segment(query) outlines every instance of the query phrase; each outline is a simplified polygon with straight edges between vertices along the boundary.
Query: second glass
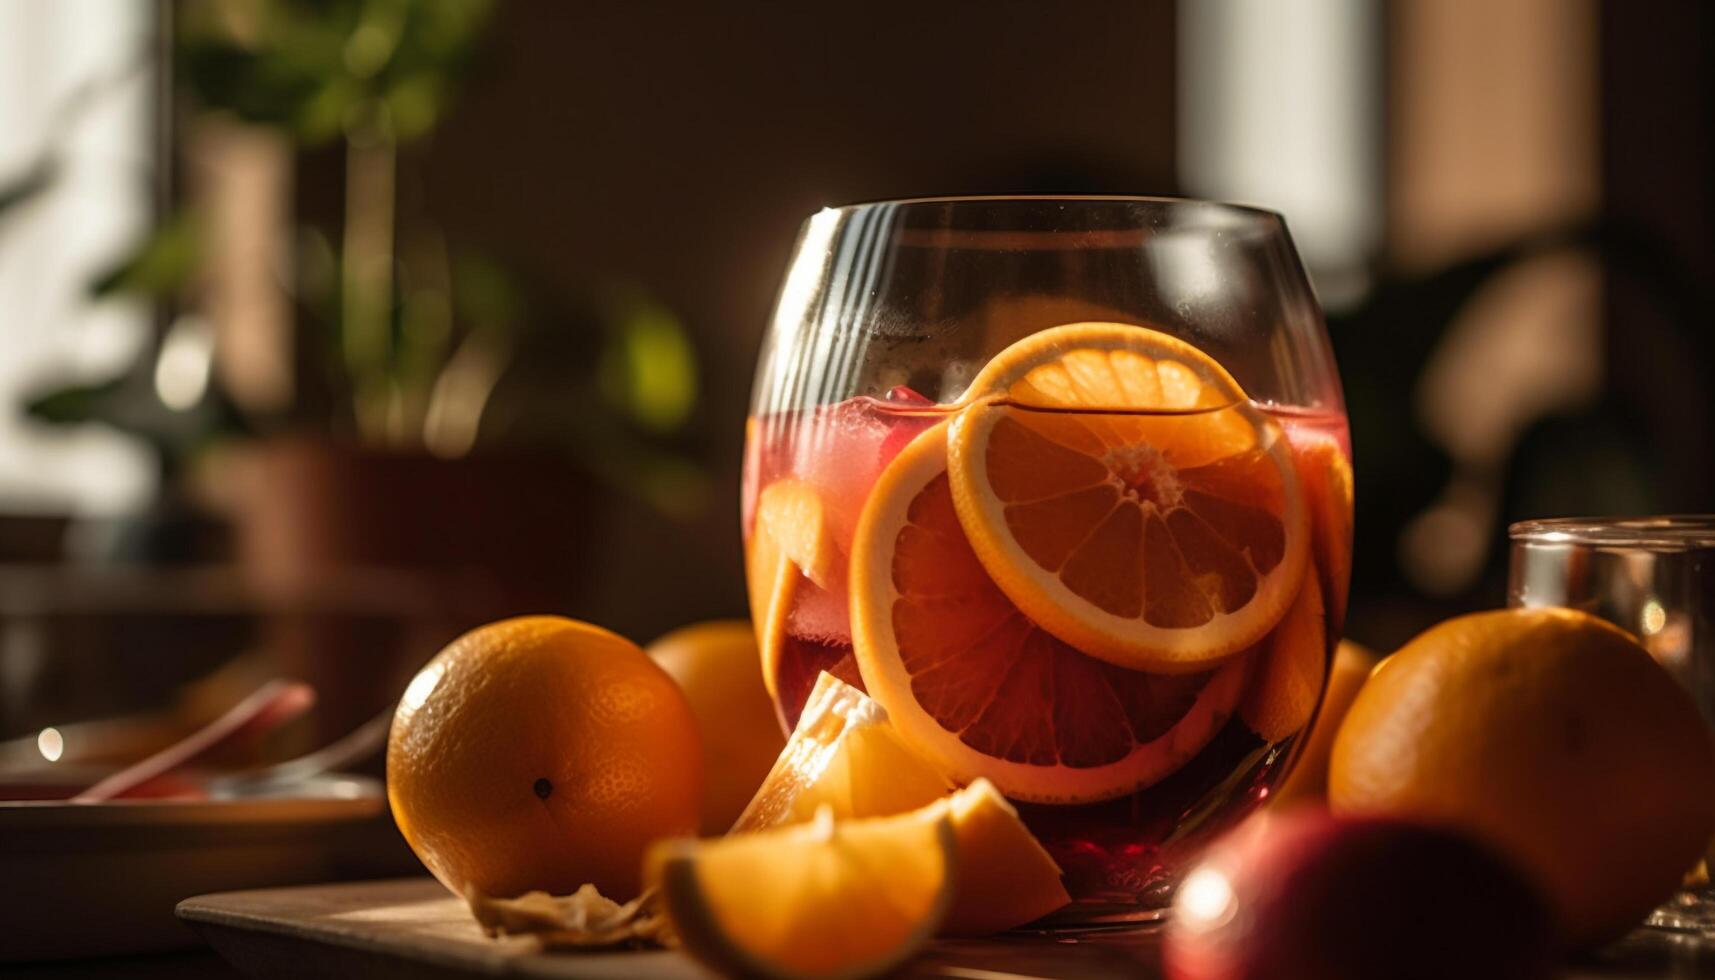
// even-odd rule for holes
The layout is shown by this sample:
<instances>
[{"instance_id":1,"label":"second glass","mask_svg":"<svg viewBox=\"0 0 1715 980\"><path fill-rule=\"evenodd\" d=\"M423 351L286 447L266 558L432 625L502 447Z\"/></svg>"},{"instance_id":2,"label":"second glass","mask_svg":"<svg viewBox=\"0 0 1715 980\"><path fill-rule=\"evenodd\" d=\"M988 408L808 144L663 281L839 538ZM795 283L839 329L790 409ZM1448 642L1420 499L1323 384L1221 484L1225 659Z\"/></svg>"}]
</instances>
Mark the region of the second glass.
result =
<instances>
[{"instance_id":1,"label":"second glass","mask_svg":"<svg viewBox=\"0 0 1715 980\"><path fill-rule=\"evenodd\" d=\"M1321 315L1278 215L1214 203L1140 198L963 198L891 202L820 211L805 224L760 361L747 437L742 514L751 598L767 686L790 727L822 670L868 691L907 743L957 782L986 777L1008 796L1064 871L1074 902L1052 926L1148 921L1165 909L1183 865L1206 840L1250 811L1279 780L1317 707L1348 594L1352 500L1347 421Z\"/></svg>"},{"instance_id":2,"label":"second glass","mask_svg":"<svg viewBox=\"0 0 1715 980\"><path fill-rule=\"evenodd\" d=\"M1627 518L1553 518L1512 524L1508 605L1516 607L1553 606L1575 608L1606 619L1637 637L1653 658L1687 690L1705 720L1715 730L1715 515L1669 515ZM1649 916L1645 925L1669 931L1715 934L1715 886L1710 883L1710 857L1715 857L1714 844L1705 860L1688 875L1683 889Z\"/></svg>"}]
</instances>

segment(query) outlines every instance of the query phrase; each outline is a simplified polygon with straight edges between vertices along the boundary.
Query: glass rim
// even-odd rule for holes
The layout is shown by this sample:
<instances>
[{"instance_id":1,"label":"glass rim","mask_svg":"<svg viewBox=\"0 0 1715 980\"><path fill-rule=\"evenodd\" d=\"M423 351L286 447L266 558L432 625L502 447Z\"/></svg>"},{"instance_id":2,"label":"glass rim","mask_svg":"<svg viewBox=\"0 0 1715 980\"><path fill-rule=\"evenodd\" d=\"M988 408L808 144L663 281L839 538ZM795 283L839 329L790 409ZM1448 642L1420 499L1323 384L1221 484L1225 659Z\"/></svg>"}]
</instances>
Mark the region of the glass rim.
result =
<instances>
[{"instance_id":1,"label":"glass rim","mask_svg":"<svg viewBox=\"0 0 1715 980\"><path fill-rule=\"evenodd\" d=\"M967 195L927 196L863 201L825 207L821 210L847 214L889 206L922 206L976 204L1041 204L1064 203L1153 205L1180 208L1196 208L1223 211L1255 220L1261 219L1284 225L1284 217L1280 212L1255 205L1217 200L1170 196L1110 194L989 194L985 195Z\"/></svg>"},{"instance_id":2,"label":"glass rim","mask_svg":"<svg viewBox=\"0 0 1715 980\"><path fill-rule=\"evenodd\" d=\"M1553 545L1575 545L1595 547L1626 547L1668 549L1715 547L1715 514L1674 514L1634 517L1567 517L1525 520L1509 525L1509 537L1515 543Z\"/></svg>"}]
</instances>

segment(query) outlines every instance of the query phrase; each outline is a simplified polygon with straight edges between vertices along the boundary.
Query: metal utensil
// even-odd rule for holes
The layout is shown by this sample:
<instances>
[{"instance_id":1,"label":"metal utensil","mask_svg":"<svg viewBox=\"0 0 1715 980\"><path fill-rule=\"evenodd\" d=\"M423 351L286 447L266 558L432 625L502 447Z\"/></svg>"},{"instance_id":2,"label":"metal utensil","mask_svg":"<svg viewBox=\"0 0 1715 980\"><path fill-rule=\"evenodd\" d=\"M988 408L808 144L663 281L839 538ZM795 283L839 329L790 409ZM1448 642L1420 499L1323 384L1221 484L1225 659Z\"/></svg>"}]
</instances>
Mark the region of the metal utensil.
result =
<instances>
[{"instance_id":1,"label":"metal utensil","mask_svg":"<svg viewBox=\"0 0 1715 980\"><path fill-rule=\"evenodd\" d=\"M264 733L306 712L315 702L315 690L302 683L276 680L268 682L216 720L188 737L102 780L71 799L75 803L94 803L140 795L150 786L178 774L220 747Z\"/></svg>"},{"instance_id":2,"label":"metal utensil","mask_svg":"<svg viewBox=\"0 0 1715 980\"><path fill-rule=\"evenodd\" d=\"M339 739L315 751L262 769L219 776L211 779L204 785L211 798L221 799L252 795L304 780L360 762L385 745L394 710L389 708Z\"/></svg>"}]
</instances>

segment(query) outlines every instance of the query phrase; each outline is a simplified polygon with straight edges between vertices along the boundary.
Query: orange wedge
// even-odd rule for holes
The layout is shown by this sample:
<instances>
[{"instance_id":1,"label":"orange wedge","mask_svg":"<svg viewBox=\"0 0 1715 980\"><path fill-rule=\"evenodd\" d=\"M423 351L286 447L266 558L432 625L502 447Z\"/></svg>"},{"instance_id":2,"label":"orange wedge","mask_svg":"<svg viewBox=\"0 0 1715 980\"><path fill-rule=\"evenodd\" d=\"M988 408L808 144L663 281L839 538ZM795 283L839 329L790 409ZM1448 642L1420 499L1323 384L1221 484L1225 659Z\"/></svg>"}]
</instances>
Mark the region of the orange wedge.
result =
<instances>
[{"instance_id":1,"label":"orange wedge","mask_svg":"<svg viewBox=\"0 0 1715 980\"><path fill-rule=\"evenodd\" d=\"M1003 931L1044 916L1070 902L1058 866L991 782L980 779L959 792L898 738L878 702L825 672L807 702L801 720L774 768L731 832L746 833L809 820L822 811L841 819L886 816L916 810L949 814L956 837L956 893L941 929L944 934L971 936Z\"/></svg>"},{"instance_id":2,"label":"orange wedge","mask_svg":"<svg viewBox=\"0 0 1715 980\"><path fill-rule=\"evenodd\" d=\"M953 792L953 784L902 742L879 704L854 687L824 671L807 700L797 725L771 770L731 830L737 834L811 819L821 808L828 808L838 820L892 815L923 807Z\"/></svg>"},{"instance_id":3,"label":"orange wedge","mask_svg":"<svg viewBox=\"0 0 1715 980\"><path fill-rule=\"evenodd\" d=\"M757 523L766 528L780 549L808 579L822 589L833 589L843 584L843 570L840 566L840 550L834 541L821 498L810 485L793 479L783 479L770 484L761 494L757 503Z\"/></svg>"},{"instance_id":4,"label":"orange wedge","mask_svg":"<svg viewBox=\"0 0 1715 980\"><path fill-rule=\"evenodd\" d=\"M1309 521L1289 446L1278 424L1248 403L1242 390L1218 363L1187 343L1145 327L1086 322L1058 327L1026 337L995 358L975 379L949 437L948 472L959 519L982 565L1014 604L1061 641L1120 666L1162 672L1198 672L1259 641L1281 618L1299 590L1309 550Z\"/></svg>"},{"instance_id":5,"label":"orange wedge","mask_svg":"<svg viewBox=\"0 0 1715 980\"><path fill-rule=\"evenodd\" d=\"M1127 670L1083 654L1032 622L1001 591L978 560L956 514L947 470L947 422L921 434L888 465L875 485L858 523L851 563L852 625L856 656L870 695L882 704L896 729L939 770L964 783L986 777L1010 798L1048 803L1077 803L1117 797L1152 784L1181 767L1214 736L1230 715L1244 688L1250 658L1240 656L1204 673L1169 675Z\"/></svg>"},{"instance_id":6,"label":"orange wedge","mask_svg":"<svg viewBox=\"0 0 1715 980\"><path fill-rule=\"evenodd\" d=\"M1056 911L1071 901L1062 883L1061 869L1025 826L1016 811L989 781L979 779L944 802L955 832L957 869L954 898L940 929L944 936L982 936L1014 928Z\"/></svg>"},{"instance_id":7,"label":"orange wedge","mask_svg":"<svg viewBox=\"0 0 1715 980\"><path fill-rule=\"evenodd\" d=\"M1333 437L1309 431L1295 431L1292 436L1293 452L1298 475L1310 508L1314 562L1320 579L1331 631L1337 633L1343 628L1346 598L1349 588L1352 541L1354 490L1351 464L1344 449Z\"/></svg>"},{"instance_id":8,"label":"orange wedge","mask_svg":"<svg viewBox=\"0 0 1715 980\"><path fill-rule=\"evenodd\" d=\"M725 976L796 978L856 978L878 976L899 965L935 935L953 894L955 838L945 807L935 812L836 822L825 808L812 821L757 833L701 841L679 840L656 843L646 860L646 871L685 950Z\"/></svg>"},{"instance_id":9,"label":"orange wedge","mask_svg":"<svg viewBox=\"0 0 1715 980\"><path fill-rule=\"evenodd\" d=\"M777 704L781 702L781 665L788 660L786 650L794 642L787 629L789 615L800 594L831 594L844 588L844 570L838 546L834 542L823 504L813 487L799 481L787 479L774 482L763 491L757 502L751 537L746 547L747 577L753 626L756 631L765 687Z\"/></svg>"},{"instance_id":10,"label":"orange wedge","mask_svg":"<svg viewBox=\"0 0 1715 980\"><path fill-rule=\"evenodd\" d=\"M1327 672L1328 650L1322 592L1316 575L1305 575L1298 597L1267 641L1251 687L1240 707L1240 717L1263 741L1278 742L1302 730L1310 722L1321 694Z\"/></svg>"},{"instance_id":11,"label":"orange wedge","mask_svg":"<svg viewBox=\"0 0 1715 980\"><path fill-rule=\"evenodd\" d=\"M777 674L786 633L786 621L800 575L798 568L779 545L768 525L759 513L746 548L747 577L752 623L756 633L764 683L770 697L777 699Z\"/></svg>"}]
</instances>

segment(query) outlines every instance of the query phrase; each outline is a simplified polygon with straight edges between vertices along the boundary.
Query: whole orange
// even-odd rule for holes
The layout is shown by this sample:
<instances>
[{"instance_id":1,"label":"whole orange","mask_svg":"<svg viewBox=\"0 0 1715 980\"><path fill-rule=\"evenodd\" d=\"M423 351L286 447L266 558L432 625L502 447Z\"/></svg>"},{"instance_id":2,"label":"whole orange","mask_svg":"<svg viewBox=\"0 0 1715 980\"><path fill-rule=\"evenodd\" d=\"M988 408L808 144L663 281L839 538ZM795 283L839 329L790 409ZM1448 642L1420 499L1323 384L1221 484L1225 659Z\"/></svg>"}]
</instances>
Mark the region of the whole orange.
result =
<instances>
[{"instance_id":1,"label":"whole orange","mask_svg":"<svg viewBox=\"0 0 1715 980\"><path fill-rule=\"evenodd\" d=\"M1456 826L1486 840L1530 874L1554 907L1567 941L1582 947L1621 935L1672 893L1715 832L1715 753L1709 732L1689 697L1630 635L1591 615L1559 608L1481 613L1457 618L1428 630L1387 659L1364 684L1335 737L1329 772L1329 803L1337 813L1397 816Z\"/></svg>"},{"instance_id":2,"label":"whole orange","mask_svg":"<svg viewBox=\"0 0 1715 980\"><path fill-rule=\"evenodd\" d=\"M409 685L393 719L387 754L387 790L395 820L408 843L431 872L454 892L510 897L535 888L563 895L591 882L608 897L624 901L639 893L643 852L656 839L696 832L703 780L701 748L690 708L673 680L631 641L593 625L555 616L531 616L497 622L464 634L431 660Z\"/></svg>"},{"instance_id":3,"label":"whole orange","mask_svg":"<svg viewBox=\"0 0 1715 980\"><path fill-rule=\"evenodd\" d=\"M686 696L701 733L706 769L706 786L701 825L702 834L715 837L728 831L757 791L786 743L775 710L764 685L756 635L749 621L725 620L691 624L666 634L647 646L647 653L672 676Z\"/></svg>"}]
</instances>

